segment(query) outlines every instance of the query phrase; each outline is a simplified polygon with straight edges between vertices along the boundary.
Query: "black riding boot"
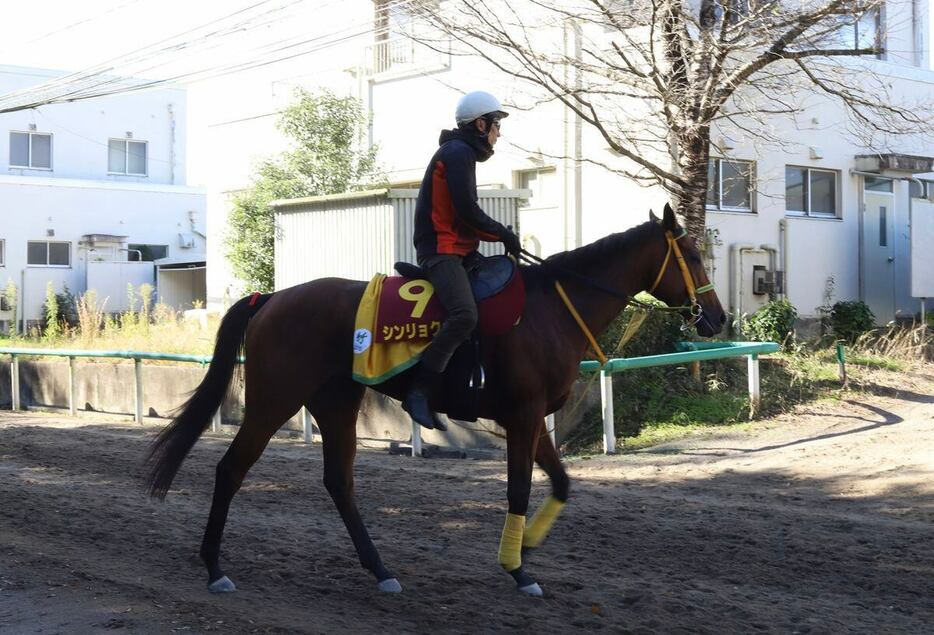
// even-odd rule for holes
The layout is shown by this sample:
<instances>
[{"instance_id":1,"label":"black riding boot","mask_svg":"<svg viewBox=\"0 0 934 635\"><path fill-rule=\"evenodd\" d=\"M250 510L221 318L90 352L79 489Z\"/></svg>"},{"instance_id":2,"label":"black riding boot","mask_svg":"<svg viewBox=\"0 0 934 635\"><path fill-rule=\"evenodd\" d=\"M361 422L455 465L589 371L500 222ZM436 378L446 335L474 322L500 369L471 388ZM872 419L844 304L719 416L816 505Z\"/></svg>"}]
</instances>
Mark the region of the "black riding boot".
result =
<instances>
[{"instance_id":1,"label":"black riding boot","mask_svg":"<svg viewBox=\"0 0 934 635\"><path fill-rule=\"evenodd\" d=\"M430 396L440 383L441 374L426 369L421 365L418 369L408 392L402 401L402 407L411 417L415 421L427 429L437 429L443 431L447 431L447 426L431 409L428 402Z\"/></svg>"}]
</instances>

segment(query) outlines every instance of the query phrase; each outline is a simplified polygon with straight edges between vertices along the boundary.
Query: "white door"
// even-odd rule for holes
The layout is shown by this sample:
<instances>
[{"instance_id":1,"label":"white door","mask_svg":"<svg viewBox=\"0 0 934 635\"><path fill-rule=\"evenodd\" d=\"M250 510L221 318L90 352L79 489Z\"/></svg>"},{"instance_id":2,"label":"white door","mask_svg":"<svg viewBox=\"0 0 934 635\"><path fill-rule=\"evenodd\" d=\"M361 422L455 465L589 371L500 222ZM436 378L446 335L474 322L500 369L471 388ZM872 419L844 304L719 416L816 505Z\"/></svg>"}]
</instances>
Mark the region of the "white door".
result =
<instances>
[{"instance_id":1,"label":"white door","mask_svg":"<svg viewBox=\"0 0 934 635\"><path fill-rule=\"evenodd\" d=\"M862 271L862 296L875 316L877 324L883 325L895 318L895 215L894 194L882 191L871 191L867 189L864 193L864 209L862 223L861 265Z\"/></svg>"}]
</instances>

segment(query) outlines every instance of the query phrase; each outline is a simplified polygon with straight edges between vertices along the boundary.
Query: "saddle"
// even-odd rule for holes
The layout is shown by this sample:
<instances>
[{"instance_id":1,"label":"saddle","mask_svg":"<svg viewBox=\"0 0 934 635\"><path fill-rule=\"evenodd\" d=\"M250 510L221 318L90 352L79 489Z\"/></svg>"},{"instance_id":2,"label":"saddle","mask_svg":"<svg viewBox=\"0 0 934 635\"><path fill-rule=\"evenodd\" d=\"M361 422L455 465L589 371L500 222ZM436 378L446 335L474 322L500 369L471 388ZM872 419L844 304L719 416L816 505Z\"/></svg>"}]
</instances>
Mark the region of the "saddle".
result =
<instances>
[{"instance_id":1,"label":"saddle","mask_svg":"<svg viewBox=\"0 0 934 635\"><path fill-rule=\"evenodd\" d=\"M354 347L354 379L368 385L381 383L413 366L439 329L444 318L444 309L434 293L423 269L409 263L399 262L394 265L399 277L377 276L369 285L357 313ZM485 375L481 362L480 336L491 337L505 334L519 322L525 303L524 281L514 261L506 256L484 257L475 253L465 264L478 308L478 327L474 334L457 349L444 374L443 382L447 413L452 417L465 420L476 420L479 392L485 384Z\"/></svg>"},{"instance_id":2,"label":"saddle","mask_svg":"<svg viewBox=\"0 0 934 635\"><path fill-rule=\"evenodd\" d=\"M516 263L510 258L502 255L486 257L475 254L475 258L465 261L465 265L474 295L474 299L478 302L495 295L507 287L516 273L517 269ZM413 264L401 261L395 263L394 268L402 277L412 279L428 279L425 269Z\"/></svg>"}]
</instances>

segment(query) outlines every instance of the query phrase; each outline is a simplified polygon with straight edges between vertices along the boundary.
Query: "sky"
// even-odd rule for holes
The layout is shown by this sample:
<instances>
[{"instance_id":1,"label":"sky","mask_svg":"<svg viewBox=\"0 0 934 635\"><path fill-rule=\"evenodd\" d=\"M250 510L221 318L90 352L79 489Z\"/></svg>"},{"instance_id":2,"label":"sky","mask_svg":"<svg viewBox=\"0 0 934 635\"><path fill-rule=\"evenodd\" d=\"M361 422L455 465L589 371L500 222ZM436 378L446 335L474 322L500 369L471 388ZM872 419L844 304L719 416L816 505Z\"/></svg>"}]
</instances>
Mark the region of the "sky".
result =
<instances>
[{"instance_id":1,"label":"sky","mask_svg":"<svg viewBox=\"0 0 934 635\"><path fill-rule=\"evenodd\" d=\"M176 42L195 37L194 48L178 50L169 70L188 70L196 63L227 61L260 45L302 37L326 36L362 26L339 21L342 0L35 0L28 2L0 1L3 6L3 19L0 23L0 64L28 66L61 70L76 71L137 51L147 62L127 67L131 74L145 76L161 76L166 67L151 68L156 61L163 63L173 55L146 56L142 48L174 37ZM209 34L212 28L234 25L239 22L249 25L220 38ZM188 30L192 35L182 36Z\"/></svg>"}]
</instances>

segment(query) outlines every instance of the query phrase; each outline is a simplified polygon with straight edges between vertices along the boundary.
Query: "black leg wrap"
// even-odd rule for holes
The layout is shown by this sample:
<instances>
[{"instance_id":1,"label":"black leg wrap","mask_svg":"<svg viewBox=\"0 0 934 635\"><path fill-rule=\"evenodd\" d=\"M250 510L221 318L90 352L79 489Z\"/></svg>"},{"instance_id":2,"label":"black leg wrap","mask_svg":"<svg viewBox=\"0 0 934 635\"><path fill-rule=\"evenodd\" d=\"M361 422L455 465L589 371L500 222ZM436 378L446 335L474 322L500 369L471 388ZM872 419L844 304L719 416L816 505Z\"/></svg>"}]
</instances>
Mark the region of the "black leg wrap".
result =
<instances>
[{"instance_id":1,"label":"black leg wrap","mask_svg":"<svg viewBox=\"0 0 934 635\"><path fill-rule=\"evenodd\" d=\"M518 568L509 572L514 579L518 587L521 588L529 586L536 582L533 578L524 571L522 565Z\"/></svg>"}]
</instances>

